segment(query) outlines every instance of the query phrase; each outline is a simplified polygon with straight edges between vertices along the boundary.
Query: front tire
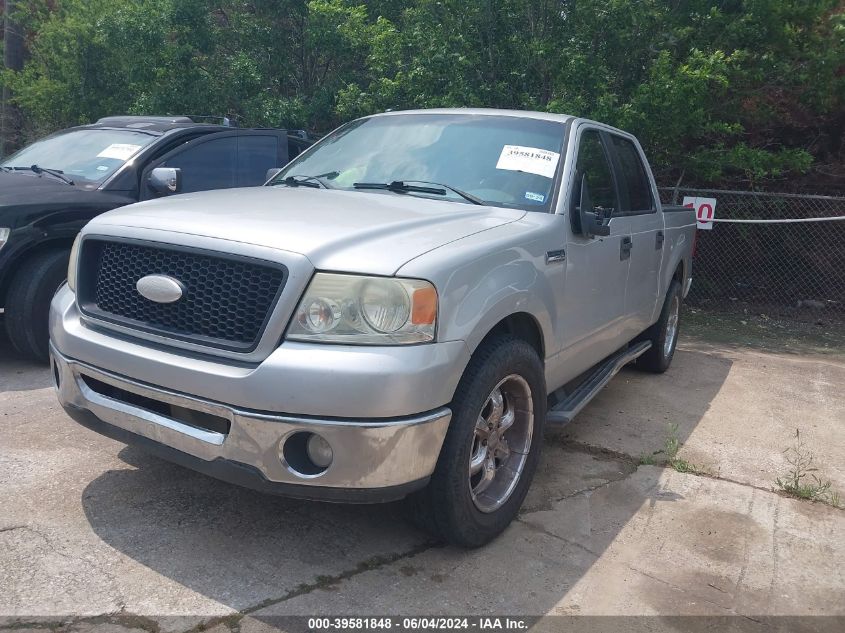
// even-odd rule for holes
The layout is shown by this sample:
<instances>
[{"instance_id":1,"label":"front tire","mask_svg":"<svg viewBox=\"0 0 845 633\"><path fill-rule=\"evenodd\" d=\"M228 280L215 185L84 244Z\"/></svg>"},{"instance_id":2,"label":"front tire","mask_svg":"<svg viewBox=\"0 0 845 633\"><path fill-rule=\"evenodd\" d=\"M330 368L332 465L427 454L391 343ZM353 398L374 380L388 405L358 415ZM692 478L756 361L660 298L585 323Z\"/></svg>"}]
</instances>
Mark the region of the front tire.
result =
<instances>
[{"instance_id":1,"label":"front tire","mask_svg":"<svg viewBox=\"0 0 845 633\"><path fill-rule=\"evenodd\" d=\"M487 342L474 354L460 382L451 405L453 415L435 470L427 487L409 498L413 519L423 528L449 543L464 547L478 547L490 541L502 532L516 516L523 502L536 470L541 451L546 410L546 392L543 365L536 351L525 341L508 336L501 336Z\"/></svg>"},{"instance_id":2,"label":"front tire","mask_svg":"<svg viewBox=\"0 0 845 633\"><path fill-rule=\"evenodd\" d=\"M61 284L66 280L69 255L68 250L54 250L32 257L23 264L11 282L5 301L5 324L8 336L13 348L23 356L38 361L47 362L49 358L49 342L48 323L50 302Z\"/></svg>"},{"instance_id":3,"label":"front tire","mask_svg":"<svg viewBox=\"0 0 845 633\"><path fill-rule=\"evenodd\" d=\"M673 280L667 293L658 321L642 334L639 340L650 340L653 346L638 358L635 366L639 369L655 373L663 373L669 368L675 352L680 326L680 308L682 300L681 284L677 280Z\"/></svg>"}]
</instances>

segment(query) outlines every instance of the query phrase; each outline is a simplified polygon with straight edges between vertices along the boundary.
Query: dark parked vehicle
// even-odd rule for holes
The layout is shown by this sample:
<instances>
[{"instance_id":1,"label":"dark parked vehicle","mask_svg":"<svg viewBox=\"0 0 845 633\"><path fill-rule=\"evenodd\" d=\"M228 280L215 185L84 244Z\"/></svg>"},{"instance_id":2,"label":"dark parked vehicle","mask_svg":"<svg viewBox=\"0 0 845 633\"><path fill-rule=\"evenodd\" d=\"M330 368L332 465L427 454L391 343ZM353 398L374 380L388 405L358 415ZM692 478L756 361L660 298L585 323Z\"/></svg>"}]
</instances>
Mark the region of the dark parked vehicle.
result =
<instances>
[{"instance_id":1,"label":"dark parked vehicle","mask_svg":"<svg viewBox=\"0 0 845 633\"><path fill-rule=\"evenodd\" d=\"M94 124L66 129L35 142L0 163L0 307L4 308L6 330L14 348L25 356L47 361L48 355L47 317L50 300L65 278L70 250L76 234L92 217L121 206L166 195L264 184L269 169L281 167L312 143L304 133L275 129L243 129L197 122L189 117L152 117L124 116L102 118Z\"/></svg>"}]
</instances>

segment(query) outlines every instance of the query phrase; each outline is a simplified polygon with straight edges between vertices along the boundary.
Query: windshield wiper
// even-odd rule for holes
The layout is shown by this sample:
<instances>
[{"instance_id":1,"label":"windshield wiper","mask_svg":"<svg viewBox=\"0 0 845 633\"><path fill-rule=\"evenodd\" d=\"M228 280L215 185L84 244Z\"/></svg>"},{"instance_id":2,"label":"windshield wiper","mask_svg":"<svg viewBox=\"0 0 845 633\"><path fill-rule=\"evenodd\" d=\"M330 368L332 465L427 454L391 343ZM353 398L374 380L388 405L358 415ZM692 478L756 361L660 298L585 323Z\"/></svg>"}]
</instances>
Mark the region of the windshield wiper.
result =
<instances>
[{"instance_id":1,"label":"windshield wiper","mask_svg":"<svg viewBox=\"0 0 845 633\"><path fill-rule=\"evenodd\" d=\"M46 168L41 167L37 165L33 165L29 167L13 166L4 167L11 171L31 171L36 174L46 173L55 177L70 185L76 184L73 180L66 176L62 170Z\"/></svg>"},{"instance_id":2,"label":"windshield wiper","mask_svg":"<svg viewBox=\"0 0 845 633\"><path fill-rule=\"evenodd\" d=\"M322 178L327 177L331 178L337 172L331 172L319 176L297 175L289 176L274 184L282 184L293 187L302 186L314 188L332 189Z\"/></svg>"},{"instance_id":3,"label":"windshield wiper","mask_svg":"<svg viewBox=\"0 0 845 633\"><path fill-rule=\"evenodd\" d=\"M389 183L376 183L358 182L353 184L354 189L372 189L392 191L398 193L426 193L436 195L446 195L446 190L448 189L471 203L478 205L485 205L484 201L477 197L447 184L424 181L403 181L397 180ZM422 185L433 185L431 186L421 186L408 183L419 183Z\"/></svg>"},{"instance_id":4,"label":"windshield wiper","mask_svg":"<svg viewBox=\"0 0 845 633\"><path fill-rule=\"evenodd\" d=\"M47 173L61 180L70 185L75 185L74 181L70 178L64 175L64 173L62 170L47 168L43 168L37 165L34 165L30 167L32 171L39 174L43 172L43 173Z\"/></svg>"}]
</instances>

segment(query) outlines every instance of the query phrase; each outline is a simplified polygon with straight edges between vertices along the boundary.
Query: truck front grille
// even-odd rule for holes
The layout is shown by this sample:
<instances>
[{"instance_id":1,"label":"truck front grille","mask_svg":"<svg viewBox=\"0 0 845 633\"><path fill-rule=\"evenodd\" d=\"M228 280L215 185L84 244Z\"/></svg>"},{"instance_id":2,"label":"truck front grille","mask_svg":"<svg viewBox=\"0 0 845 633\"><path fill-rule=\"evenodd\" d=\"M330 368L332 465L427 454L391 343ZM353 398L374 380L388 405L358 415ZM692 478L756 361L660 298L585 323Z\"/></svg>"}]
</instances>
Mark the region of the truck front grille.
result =
<instances>
[{"instance_id":1,"label":"truck front grille","mask_svg":"<svg viewBox=\"0 0 845 633\"><path fill-rule=\"evenodd\" d=\"M78 289L79 303L83 313L127 327L213 347L246 352L255 348L286 281L287 269L282 265L255 259L183 247L131 241L88 239L83 242L80 258ZM179 281L185 290L182 298L172 303L157 303L142 296L135 287L138 280L150 274L166 275Z\"/></svg>"}]
</instances>

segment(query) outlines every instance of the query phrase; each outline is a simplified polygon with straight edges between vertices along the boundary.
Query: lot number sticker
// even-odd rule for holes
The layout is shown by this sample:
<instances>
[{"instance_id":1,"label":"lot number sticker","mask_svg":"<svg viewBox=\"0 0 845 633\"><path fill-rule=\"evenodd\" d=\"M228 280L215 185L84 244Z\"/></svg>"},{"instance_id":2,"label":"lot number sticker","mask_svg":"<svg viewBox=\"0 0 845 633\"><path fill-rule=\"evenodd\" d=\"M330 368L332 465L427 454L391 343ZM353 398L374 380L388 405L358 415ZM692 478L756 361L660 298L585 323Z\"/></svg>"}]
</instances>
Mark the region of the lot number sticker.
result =
<instances>
[{"instance_id":1,"label":"lot number sticker","mask_svg":"<svg viewBox=\"0 0 845 633\"><path fill-rule=\"evenodd\" d=\"M141 146L132 144L111 144L98 154L97 157L108 158L125 161L131 157Z\"/></svg>"},{"instance_id":2,"label":"lot number sticker","mask_svg":"<svg viewBox=\"0 0 845 633\"><path fill-rule=\"evenodd\" d=\"M505 145L497 162L496 169L519 171L539 175L552 179L561 154L552 151L536 148L513 145Z\"/></svg>"},{"instance_id":3,"label":"lot number sticker","mask_svg":"<svg viewBox=\"0 0 845 633\"><path fill-rule=\"evenodd\" d=\"M689 208L694 208L696 212L697 222L697 229L711 230L714 226L712 221L715 216L716 198L688 197L684 197L683 202L683 206Z\"/></svg>"}]
</instances>

